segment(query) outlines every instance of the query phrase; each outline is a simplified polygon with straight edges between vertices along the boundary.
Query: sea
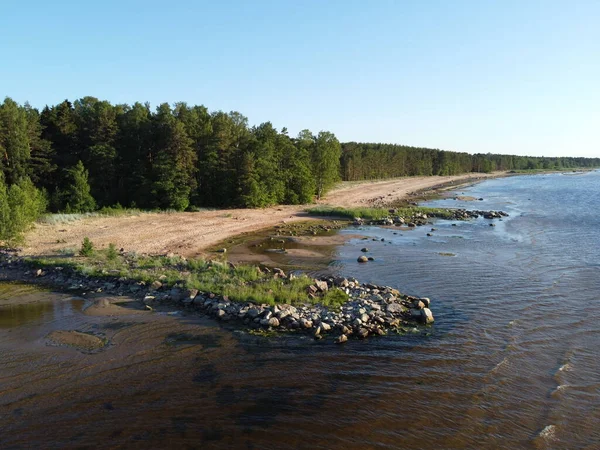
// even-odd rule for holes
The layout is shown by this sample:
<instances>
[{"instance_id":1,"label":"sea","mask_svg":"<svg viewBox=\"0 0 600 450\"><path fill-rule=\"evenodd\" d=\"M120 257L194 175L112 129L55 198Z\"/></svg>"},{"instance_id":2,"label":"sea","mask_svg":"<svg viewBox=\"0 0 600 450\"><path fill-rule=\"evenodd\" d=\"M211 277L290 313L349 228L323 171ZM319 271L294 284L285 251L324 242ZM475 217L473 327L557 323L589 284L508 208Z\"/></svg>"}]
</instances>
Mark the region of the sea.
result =
<instances>
[{"instance_id":1,"label":"sea","mask_svg":"<svg viewBox=\"0 0 600 450\"><path fill-rule=\"evenodd\" d=\"M506 211L509 217L463 221L433 220L433 224L408 230L365 226L341 231L366 236L373 263L357 264L365 238L352 238L338 248L329 267L332 273L398 289L407 294L429 297L436 322L431 326L410 328L406 333L350 341L342 346L298 336L261 337L217 325L212 320L173 315L108 318L84 316L80 299L5 283L0 299L23 295L33 307L0 307L0 448L49 448L406 449L600 449L600 171L505 177L459 188L446 198L429 202L427 206ZM105 334L112 344L102 353L87 353L49 345L45 337L52 330L66 328Z\"/></svg>"}]
</instances>

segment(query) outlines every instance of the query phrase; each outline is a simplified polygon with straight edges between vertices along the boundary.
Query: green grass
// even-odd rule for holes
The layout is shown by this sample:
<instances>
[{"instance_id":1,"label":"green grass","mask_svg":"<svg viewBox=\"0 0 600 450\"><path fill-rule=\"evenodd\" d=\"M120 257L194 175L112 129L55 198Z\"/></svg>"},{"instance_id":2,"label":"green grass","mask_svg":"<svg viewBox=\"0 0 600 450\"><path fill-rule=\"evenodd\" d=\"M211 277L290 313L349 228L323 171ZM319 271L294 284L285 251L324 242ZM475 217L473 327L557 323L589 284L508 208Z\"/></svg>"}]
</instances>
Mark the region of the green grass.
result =
<instances>
[{"instance_id":1,"label":"green grass","mask_svg":"<svg viewBox=\"0 0 600 450\"><path fill-rule=\"evenodd\" d=\"M351 220L355 218L361 218L369 220L377 220L390 216L387 208L347 208L328 206L324 205L310 208L306 210L310 215L319 216L339 217Z\"/></svg>"},{"instance_id":2,"label":"green grass","mask_svg":"<svg viewBox=\"0 0 600 450\"><path fill-rule=\"evenodd\" d=\"M104 207L96 212L80 213L67 213L45 214L38 219L38 223L53 225L73 222L88 218L97 217L115 217L137 215L144 213L144 211L138 209L126 208L117 206L113 207Z\"/></svg>"},{"instance_id":3,"label":"green grass","mask_svg":"<svg viewBox=\"0 0 600 450\"><path fill-rule=\"evenodd\" d=\"M388 208L369 208L365 207L359 208L347 208L327 206L319 206L306 210L311 215L337 217L349 219L360 218L367 220L380 220L384 218L398 216L405 218L411 218L418 214L425 214L429 217L435 217L448 219L452 219L452 210L440 208L423 207L415 206L396 208L391 208L397 211L394 213L390 213Z\"/></svg>"},{"instance_id":4,"label":"green grass","mask_svg":"<svg viewBox=\"0 0 600 450\"><path fill-rule=\"evenodd\" d=\"M328 306L337 306L348 299L343 291L331 291L321 298L310 299L306 290L313 280L307 276L302 275L290 280L277 278L260 272L256 266L242 265L233 267L226 263L193 259L187 260L178 256L171 257L159 256L114 255L109 248L96 250L92 256L82 257L31 258L27 261L36 268L52 268L58 266L70 269L79 274L95 278L116 278L123 277L138 282L142 281L148 285L157 280L169 287L177 286L184 288L197 289L202 292L226 296L233 301L263 303L272 305L277 303L300 304L322 304Z\"/></svg>"}]
</instances>

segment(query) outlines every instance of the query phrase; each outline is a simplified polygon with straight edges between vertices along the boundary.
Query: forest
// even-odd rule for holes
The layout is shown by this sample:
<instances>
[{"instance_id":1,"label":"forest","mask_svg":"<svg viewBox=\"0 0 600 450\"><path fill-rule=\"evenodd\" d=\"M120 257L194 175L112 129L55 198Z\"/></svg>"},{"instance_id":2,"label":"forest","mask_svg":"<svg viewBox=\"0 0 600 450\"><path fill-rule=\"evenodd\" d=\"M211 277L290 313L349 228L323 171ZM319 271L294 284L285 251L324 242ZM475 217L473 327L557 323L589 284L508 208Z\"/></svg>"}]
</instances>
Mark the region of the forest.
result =
<instances>
[{"instance_id":1,"label":"forest","mask_svg":"<svg viewBox=\"0 0 600 450\"><path fill-rule=\"evenodd\" d=\"M277 131L270 122L250 127L247 118L238 112L209 111L205 106L191 106L185 103L161 104L153 110L148 103L116 104L90 96L73 101L66 101L39 110L26 103L21 105L7 97L0 106L0 241L6 240L43 211L62 212L89 212L103 207L116 206L152 209L194 210L201 207L262 207L278 204L305 204L321 196L339 180L368 180L401 176L444 175L501 170L554 169L600 167L600 158L554 158L485 154L472 154L390 144L340 143L332 132L303 130L295 137L289 135L286 128Z\"/></svg>"}]
</instances>

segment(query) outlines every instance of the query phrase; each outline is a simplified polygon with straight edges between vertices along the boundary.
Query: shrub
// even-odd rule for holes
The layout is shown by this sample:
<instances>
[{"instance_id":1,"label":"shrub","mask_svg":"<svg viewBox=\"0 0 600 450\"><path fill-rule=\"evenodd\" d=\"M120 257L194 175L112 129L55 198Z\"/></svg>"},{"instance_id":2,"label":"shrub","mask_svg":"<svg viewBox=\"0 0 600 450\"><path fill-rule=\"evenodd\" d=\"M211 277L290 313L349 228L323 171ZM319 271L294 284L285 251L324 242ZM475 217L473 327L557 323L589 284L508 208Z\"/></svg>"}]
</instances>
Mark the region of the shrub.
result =
<instances>
[{"instance_id":1,"label":"shrub","mask_svg":"<svg viewBox=\"0 0 600 450\"><path fill-rule=\"evenodd\" d=\"M107 250L107 259L110 261L112 261L116 259L118 255L115 244L114 243L110 243Z\"/></svg>"},{"instance_id":2,"label":"shrub","mask_svg":"<svg viewBox=\"0 0 600 450\"><path fill-rule=\"evenodd\" d=\"M79 255L88 257L93 255L94 253L94 248L93 244L88 237L84 237L81 248L79 251Z\"/></svg>"}]
</instances>

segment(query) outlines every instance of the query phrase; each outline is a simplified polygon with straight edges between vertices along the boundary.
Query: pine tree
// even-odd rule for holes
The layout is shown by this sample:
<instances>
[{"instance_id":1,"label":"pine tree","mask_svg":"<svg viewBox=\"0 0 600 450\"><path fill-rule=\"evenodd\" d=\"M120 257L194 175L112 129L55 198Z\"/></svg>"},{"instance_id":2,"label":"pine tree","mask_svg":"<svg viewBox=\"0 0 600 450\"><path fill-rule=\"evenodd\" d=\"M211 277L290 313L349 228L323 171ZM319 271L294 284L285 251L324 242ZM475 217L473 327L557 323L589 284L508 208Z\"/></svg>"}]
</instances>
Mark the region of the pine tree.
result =
<instances>
[{"instance_id":1,"label":"pine tree","mask_svg":"<svg viewBox=\"0 0 600 450\"><path fill-rule=\"evenodd\" d=\"M48 189L53 187L52 182L57 167L53 162L54 153L50 141L42 138L43 128L40 121L40 114L37 110L26 103L24 107L27 118L30 153L29 175L32 181L38 186Z\"/></svg>"},{"instance_id":2,"label":"pine tree","mask_svg":"<svg viewBox=\"0 0 600 450\"><path fill-rule=\"evenodd\" d=\"M192 146L193 142L186 133L184 124L174 117L168 104L163 104L158 107L154 122L155 130L155 158L152 169L152 180L150 190L155 208L183 210L189 207L190 195L195 186L196 155Z\"/></svg>"},{"instance_id":3,"label":"pine tree","mask_svg":"<svg viewBox=\"0 0 600 450\"><path fill-rule=\"evenodd\" d=\"M8 184L13 184L28 175L28 168L30 156L29 138L27 117L24 109L11 99L7 97L2 105L0 105L0 121L3 132L0 136L0 154L3 159L3 168Z\"/></svg>"},{"instance_id":4,"label":"pine tree","mask_svg":"<svg viewBox=\"0 0 600 450\"><path fill-rule=\"evenodd\" d=\"M80 213L93 211L96 206L96 202L90 192L91 190L88 181L88 172L81 161L77 161L79 162L72 168L68 170L71 183L61 195L63 204L65 205L65 211L72 213Z\"/></svg>"},{"instance_id":5,"label":"pine tree","mask_svg":"<svg viewBox=\"0 0 600 450\"><path fill-rule=\"evenodd\" d=\"M341 147L338 141L333 134L329 132L321 131L316 138L313 147L312 159L313 171L316 183L316 193L318 198L321 198L327 190L331 188L340 178L340 167Z\"/></svg>"},{"instance_id":6,"label":"pine tree","mask_svg":"<svg viewBox=\"0 0 600 450\"><path fill-rule=\"evenodd\" d=\"M4 173L0 170L0 244L9 240L10 214L10 209L8 200L8 196L7 187L5 183Z\"/></svg>"}]
</instances>

